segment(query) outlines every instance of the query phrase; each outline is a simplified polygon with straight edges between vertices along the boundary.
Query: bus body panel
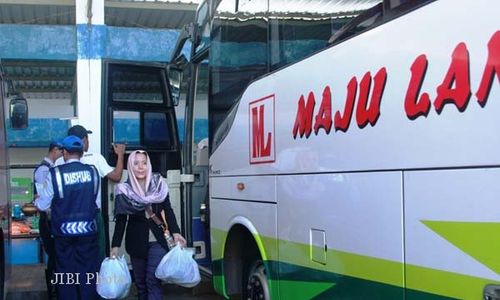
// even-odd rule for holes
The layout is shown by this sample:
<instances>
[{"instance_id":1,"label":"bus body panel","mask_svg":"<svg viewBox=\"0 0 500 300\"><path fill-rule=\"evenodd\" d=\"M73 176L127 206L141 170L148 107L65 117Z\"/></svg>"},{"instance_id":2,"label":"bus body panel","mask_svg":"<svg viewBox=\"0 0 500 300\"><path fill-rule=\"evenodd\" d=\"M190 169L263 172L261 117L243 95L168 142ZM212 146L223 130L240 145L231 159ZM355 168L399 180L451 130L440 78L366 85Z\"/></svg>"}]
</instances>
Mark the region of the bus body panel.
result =
<instances>
[{"instance_id":1,"label":"bus body panel","mask_svg":"<svg viewBox=\"0 0 500 300\"><path fill-rule=\"evenodd\" d=\"M280 266L280 294L283 299L299 299L290 285L302 286L302 299L317 297L325 299L333 299L339 293L353 297L377 298L384 295L393 299L402 299L404 282L403 213L402 172L378 172L374 173L355 173L277 176L278 206L278 231ZM382 283L369 289L365 281L373 281ZM319 282L324 283L315 290L310 287ZM325 243L321 245L323 235ZM354 278L360 280L355 283ZM313 239L319 234L319 238Z\"/></svg>"},{"instance_id":2,"label":"bus body panel","mask_svg":"<svg viewBox=\"0 0 500 300\"><path fill-rule=\"evenodd\" d=\"M211 191L212 197L219 198L244 200L268 202L276 203L275 183L274 176L244 176L242 177L213 177L211 181Z\"/></svg>"},{"instance_id":3,"label":"bus body panel","mask_svg":"<svg viewBox=\"0 0 500 300\"><path fill-rule=\"evenodd\" d=\"M407 268L406 273L406 281L408 289L423 290L436 294L444 294L450 297L465 299L481 299L482 290L486 284L500 282L500 251L497 240L500 233L500 203L498 199L500 188L498 181L500 174L500 168L418 171L404 172L405 216L405 248Z\"/></svg>"},{"instance_id":4,"label":"bus body panel","mask_svg":"<svg viewBox=\"0 0 500 300\"><path fill-rule=\"evenodd\" d=\"M500 28L500 20L495 12L500 8L498 2L483 0L472 3L467 1L441 0L427 5L263 78L251 84L242 96L232 128L211 157L212 169L221 175L279 174L283 173L381 170L491 165L500 164L500 157L492 154L500 152L497 117L500 112L500 86L496 75L491 86L488 100L482 108L476 95L481 82L488 56L488 45ZM436 110L437 88L442 85L452 62L452 55L461 42L467 47L471 97L461 113L453 102L444 104L439 114ZM360 128L357 114L362 79L369 71L372 78L368 104L370 104L375 76L385 67L386 77L380 102L379 117L372 123ZM428 64L418 97L425 92L431 97L427 115L422 115L412 120L406 115L405 102L412 75L411 66L422 53L426 56ZM345 117L347 85L356 76L357 90L350 122L346 131L336 130L341 124L335 120L336 114ZM302 96L305 104L313 93L315 101L314 112L302 114L302 118L310 118L311 133L293 134ZM257 150L257 159L268 159L267 163L250 163L254 148L264 150L269 143L272 150L267 157ZM330 92L331 113L320 111L327 86ZM272 102L274 106L264 106L263 117L254 118L251 110L257 105ZM333 120L329 132L320 126L315 130L316 121L329 117ZM251 133L256 129L262 130L259 136ZM476 17L482 22L471 22ZM255 125L254 119L261 121ZM318 162L309 164L307 160Z\"/></svg>"},{"instance_id":5,"label":"bus body panel","mask_svg":"<svg viewBox=\"0 0 500 300\"><path fill-rule=\"evenodd\" d=\"M213 178L276 176L277 228L265 228L253 219L267 204L240 201L211 199L212 230L230 230L222 221L238 216L251 219L264 232L277 232L280 299L377 299L451 299L479 299L486 284L499 284L499 252L495 237L500 226L498 179L500 144L498 116L500 112L500 82L498 62L500 47L500 2L488 0L470 1L441 0L433 2L251 83L241 97L231 128L210 157L210 174ZM245 200L260 197L245 194ZM361 95L367 95L365 104Z\"/></svg>"}]
</instances>

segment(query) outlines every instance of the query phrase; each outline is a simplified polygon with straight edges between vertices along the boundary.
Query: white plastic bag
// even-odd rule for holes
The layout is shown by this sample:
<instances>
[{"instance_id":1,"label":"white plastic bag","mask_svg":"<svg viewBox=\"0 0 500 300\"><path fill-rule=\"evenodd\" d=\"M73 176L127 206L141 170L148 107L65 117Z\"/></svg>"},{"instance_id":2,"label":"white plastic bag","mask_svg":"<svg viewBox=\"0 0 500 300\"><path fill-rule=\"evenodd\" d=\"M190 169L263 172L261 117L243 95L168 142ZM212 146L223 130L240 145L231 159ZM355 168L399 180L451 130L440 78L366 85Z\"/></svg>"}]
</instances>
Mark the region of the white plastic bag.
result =
<instances>
[{"instance_id":1,"label":"white plastic bag","mask_svg":"<svg viewBox=\"0 0 500 300\"><path fill-rule=\"evenodd\" d=\"M124 256L112 259L106 258L102 263L98 276L98 280L96 284L97 293L102 297L106 299L120 299L124 298L128 295L131 284L131 276Z\"/></svg>"},{"instance_id":2,"label":"white plastic bag","mask_svg":"<svg viewBox=\"0 0 500 300\"><path fill-rule=\"evenodd\" d=\"M188 288L196 286L200 281L200 275L197 263L193 258L194 253L193 249L182 248L180 245L177 245L169 251L162 259L155 271L155 276L159 279L168 283L173 283Z\"/></svg>"}]
</instances>

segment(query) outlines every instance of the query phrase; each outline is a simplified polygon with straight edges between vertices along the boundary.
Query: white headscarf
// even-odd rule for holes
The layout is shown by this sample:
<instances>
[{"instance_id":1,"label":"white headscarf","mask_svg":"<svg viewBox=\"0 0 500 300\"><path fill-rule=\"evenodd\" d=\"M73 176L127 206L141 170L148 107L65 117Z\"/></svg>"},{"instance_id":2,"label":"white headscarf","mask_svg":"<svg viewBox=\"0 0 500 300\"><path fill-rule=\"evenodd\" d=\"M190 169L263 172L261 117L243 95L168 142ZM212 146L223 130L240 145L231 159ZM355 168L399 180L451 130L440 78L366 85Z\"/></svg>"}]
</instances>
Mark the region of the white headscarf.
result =
<instances>
[{"instance_id":1,"label":"white headscarf","mask_svg":"<svg viewBox=\"0 0 500 300\"><path fill-rule=\"evenodd\" d=\"M127 182L118 184L115 189L115 194L122 194L131 200L139 203L135 204L143 204L160 203L164 201L168 194L168 186L163 178L160 174L153 174L150 159L146 151L137 150L132 152L129 156L127 164L128 176ZM142 154L146 156L147 164L146 176L144 188L142 188L133 171L134 162L138 154Z\"/></svg>"}]
</instances>

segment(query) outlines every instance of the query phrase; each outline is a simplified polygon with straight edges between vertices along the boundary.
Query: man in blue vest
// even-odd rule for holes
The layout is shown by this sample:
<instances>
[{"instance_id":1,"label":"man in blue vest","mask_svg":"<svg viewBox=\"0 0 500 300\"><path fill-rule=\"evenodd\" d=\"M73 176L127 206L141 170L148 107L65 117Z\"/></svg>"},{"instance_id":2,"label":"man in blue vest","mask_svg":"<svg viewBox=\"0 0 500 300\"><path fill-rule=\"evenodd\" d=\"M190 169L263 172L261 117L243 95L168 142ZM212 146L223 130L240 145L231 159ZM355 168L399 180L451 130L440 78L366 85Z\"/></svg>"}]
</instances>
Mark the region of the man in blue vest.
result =
<instances>
[{"instance_id":1,"label":"man in blue vest","mask_svg":"<svg viewBox=\"0 0 500 300\"><path fill-rule=\"evenodd\" d=\"M39 231L43 247L48 257L47 266L45 273L48 296L51 297L54 292L50 281L55 270L55 263L54 242L50 230L50 220L48 212L40 211L39 227ZM47 155L39 164L35 169L33 173L33 179L34 185L33 187L34 195L38 195L37 186L43 186L44 183L49 173L49 169L54 166L54 162L60 157L62 156L62 148L61 141L54 141L50 143Z\"/></svg>"},{"instance_id":2,"label":"man in blue vest","mask_svg":"<svg viewBox=\"0 0 500 300\"><path fill-rule=\"evenodd\" d=\"M35 200L35 205L43 211L51 210L51 230L54 240L56 263L56 271L53 283L57 285L57 298L62 300L71 299L80 299L85 300L96 299L95 275L98 270L98 249L96 219L97 208L96 199L100 183L100 178L95 167L81 163L80 159L83 153L83 143L81 139L75 136L68 136L62 140L63 154L65 164L52 168L42 188L38 190L40 197Z\"/></svg>"}]
</instances>

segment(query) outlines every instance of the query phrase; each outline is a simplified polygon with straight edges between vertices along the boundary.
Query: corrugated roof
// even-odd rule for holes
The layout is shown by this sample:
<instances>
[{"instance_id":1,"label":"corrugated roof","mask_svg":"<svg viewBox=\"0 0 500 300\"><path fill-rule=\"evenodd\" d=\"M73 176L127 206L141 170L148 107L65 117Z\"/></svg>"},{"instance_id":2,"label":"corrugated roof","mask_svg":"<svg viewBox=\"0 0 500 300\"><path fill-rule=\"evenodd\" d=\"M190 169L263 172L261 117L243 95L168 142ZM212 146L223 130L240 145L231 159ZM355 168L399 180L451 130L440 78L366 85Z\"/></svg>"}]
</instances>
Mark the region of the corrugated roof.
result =
<instances>
[{"instance_id":1,"label":"corrugated roof","mask_svg":"<svg viewBox=\"0 0 500 300\"><path fill-rule=\"evenodd\" d=\"M152 28L157 28L180 29L184 25L193 20L199 0L179 0L175 1L157 0L105 0L105 24L110 26ZM76 21L75 2L67 0L0 0L0 24L21 24L54 25L74 25Z\"/></svg>"},{"instance_id":2,"label":"corrugated roof","mask_svg":"<svg viewBox=\"0 0 500 300\"><path fill-rule=\"evenodd\" d=\"M74 25L76 20L75 15L75 6L59 5L42 5L20 4L10 4L0 3L0 23L7 24L16 24L59 25Z\"/></svg>"},{"instance_id":3,"label":"corrugated roof","mask_svg":"<svg viewBox=\"0 0 500 300\"><path fill-rule=\"evenodd\" d=\"M4 79L9 83L9 92L22 93L25 97L30 98L57 99L71 99L71 95L75 89L76 62L50 61L33 61L25 60L21 61L9 60L5 60L1 62L4 75Z\"/></svg>"}]
</instances>

